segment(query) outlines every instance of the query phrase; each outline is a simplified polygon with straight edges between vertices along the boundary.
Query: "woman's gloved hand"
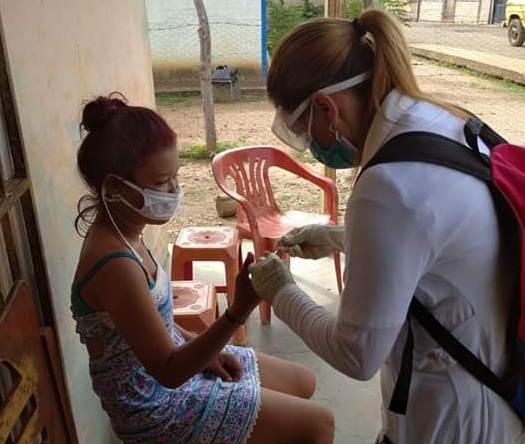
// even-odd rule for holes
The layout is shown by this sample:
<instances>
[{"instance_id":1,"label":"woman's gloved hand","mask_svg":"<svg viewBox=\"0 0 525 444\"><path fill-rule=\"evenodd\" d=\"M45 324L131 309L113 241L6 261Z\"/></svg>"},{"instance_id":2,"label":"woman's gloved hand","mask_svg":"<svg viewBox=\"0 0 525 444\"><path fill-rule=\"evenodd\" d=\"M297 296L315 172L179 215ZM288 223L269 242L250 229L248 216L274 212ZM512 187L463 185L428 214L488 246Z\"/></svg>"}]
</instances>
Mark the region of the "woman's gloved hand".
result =
<instances>
[{"instance_id":1,"label":"woman's gloved hand","mask_svg":"<svg viewBox=\"0 0 525 444\"><path fill-rule=\"evenodd\" d=\"M271 303L279 290L284 286L291 283L295 285L295 281L290 271L278 255L274 253L269 253L264 257L259 259L248 267L251 274L251 280L254 288L259 297Z\"/></svg>"},{"instance_id":2,"label":"woman's gloved hand","mask_svg":"<svg viewBox=\"0 0 525 444\"><path fill-rule=\"evenodd\" d=\"M279 240L278 245L286 251L290 256L308 259L316 259L332 255L336 251L343 251L344 245L344 226L338 225L326 225L312 224L293 229L285 235Z\"/></svg>"}]
</instances>

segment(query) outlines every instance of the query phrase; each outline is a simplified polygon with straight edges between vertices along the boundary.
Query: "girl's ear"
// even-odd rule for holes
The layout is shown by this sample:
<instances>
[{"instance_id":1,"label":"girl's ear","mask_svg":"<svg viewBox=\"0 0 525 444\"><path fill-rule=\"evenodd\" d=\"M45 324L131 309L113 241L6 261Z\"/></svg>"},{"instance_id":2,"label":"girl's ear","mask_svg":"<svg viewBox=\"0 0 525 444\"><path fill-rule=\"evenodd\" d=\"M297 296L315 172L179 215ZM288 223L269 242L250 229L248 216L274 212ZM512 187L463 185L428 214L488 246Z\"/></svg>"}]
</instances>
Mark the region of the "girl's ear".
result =
<instances>
[{"instance_id":1,"label":"girl's ear","mask_svg":"<svg viewBox=\"0 0 525 444\"><path fill-rule=\"evenodd\" d=\"M116 178L116 177L112 175L108 175L104 180L103 184L105 189L108 196L113 196L120 195L120 192L122 185L121 181Z\"/></svg>"}]
</instances>

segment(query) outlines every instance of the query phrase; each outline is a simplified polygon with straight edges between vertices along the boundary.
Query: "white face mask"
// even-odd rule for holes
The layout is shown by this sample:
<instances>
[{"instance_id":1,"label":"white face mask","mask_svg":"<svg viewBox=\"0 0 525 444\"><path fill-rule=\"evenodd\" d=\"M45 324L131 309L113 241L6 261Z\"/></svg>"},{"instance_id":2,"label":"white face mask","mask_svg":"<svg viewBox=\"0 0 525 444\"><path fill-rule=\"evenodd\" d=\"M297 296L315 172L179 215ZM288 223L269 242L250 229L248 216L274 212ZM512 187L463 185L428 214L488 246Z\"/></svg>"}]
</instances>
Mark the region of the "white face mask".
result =
<instances>
[{"instance_id":1,"label":"white face mask","mask_svg":"<svg viewBox=\"0 0 525 444\"><path fill-rule=\"evenodd\" d=\"M180 209L184 195L182 187L179 186L175 193L161 192L145 188L144 189L129 181L113 174L113 176L142 195L144 202L142 208L138 208L131 204L130 202L120 195L113 197L107 197L104 186L102 192L103 199L107 202L121 202L140 215L148 219L156 221L168 221L176 215Z\"/></svg>"}]
</instances>

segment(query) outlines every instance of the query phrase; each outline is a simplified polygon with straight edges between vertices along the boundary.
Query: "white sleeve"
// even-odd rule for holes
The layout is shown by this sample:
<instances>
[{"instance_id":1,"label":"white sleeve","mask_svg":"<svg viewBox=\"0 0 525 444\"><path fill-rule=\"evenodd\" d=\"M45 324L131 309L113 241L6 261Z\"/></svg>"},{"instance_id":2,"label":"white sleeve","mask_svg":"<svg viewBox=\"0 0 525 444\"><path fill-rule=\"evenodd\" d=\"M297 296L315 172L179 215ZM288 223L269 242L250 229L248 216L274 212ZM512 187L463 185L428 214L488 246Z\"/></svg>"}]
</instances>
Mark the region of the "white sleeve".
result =
<instances>
[{"instance_id":1,"label":"white sleeve","mask_svg":"<svg viewBox=\"0 0 525 444\"><path fill-rule=\"evenodd\" d=\"M379 369L389 355L406 318L409 304L418 283L431 261L433 255L428 238L421 228L421 221L416 221L412 210L400 204L400 196L389 196L388 192L379 199L362 198L352 199L347 208L345 242L346 261L345 284L339 308L336 315L312 301L308 295L296 285L290 284L279 291L273 302L276 315L281 319L319 356L335 368L350 377L365 380L371 378Z\"/></svg>"}]
</instances>

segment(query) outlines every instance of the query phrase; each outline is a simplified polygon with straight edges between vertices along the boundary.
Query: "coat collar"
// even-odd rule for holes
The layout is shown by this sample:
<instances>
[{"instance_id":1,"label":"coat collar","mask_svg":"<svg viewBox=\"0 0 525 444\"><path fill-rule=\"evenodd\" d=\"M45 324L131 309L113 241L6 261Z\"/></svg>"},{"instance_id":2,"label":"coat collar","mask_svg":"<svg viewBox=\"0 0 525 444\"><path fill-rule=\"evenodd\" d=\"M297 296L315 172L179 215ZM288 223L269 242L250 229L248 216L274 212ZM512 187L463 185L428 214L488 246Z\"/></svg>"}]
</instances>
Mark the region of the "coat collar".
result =
<instances>
[{"instance_id":1,"label":"coat collar","mask_svg":"<svg viewBox=\"0 0 525 444\"><path fill-rule=\"evenodd\" d=\"M414 99L402 94L395 89L387 94L376 114L369 129L365 142L361 164L364 165L371 159L383 144L387 141L387 137L391 134L393 128L408 111L413 106L418 102Z\"/></svg>"}]
</instances>

